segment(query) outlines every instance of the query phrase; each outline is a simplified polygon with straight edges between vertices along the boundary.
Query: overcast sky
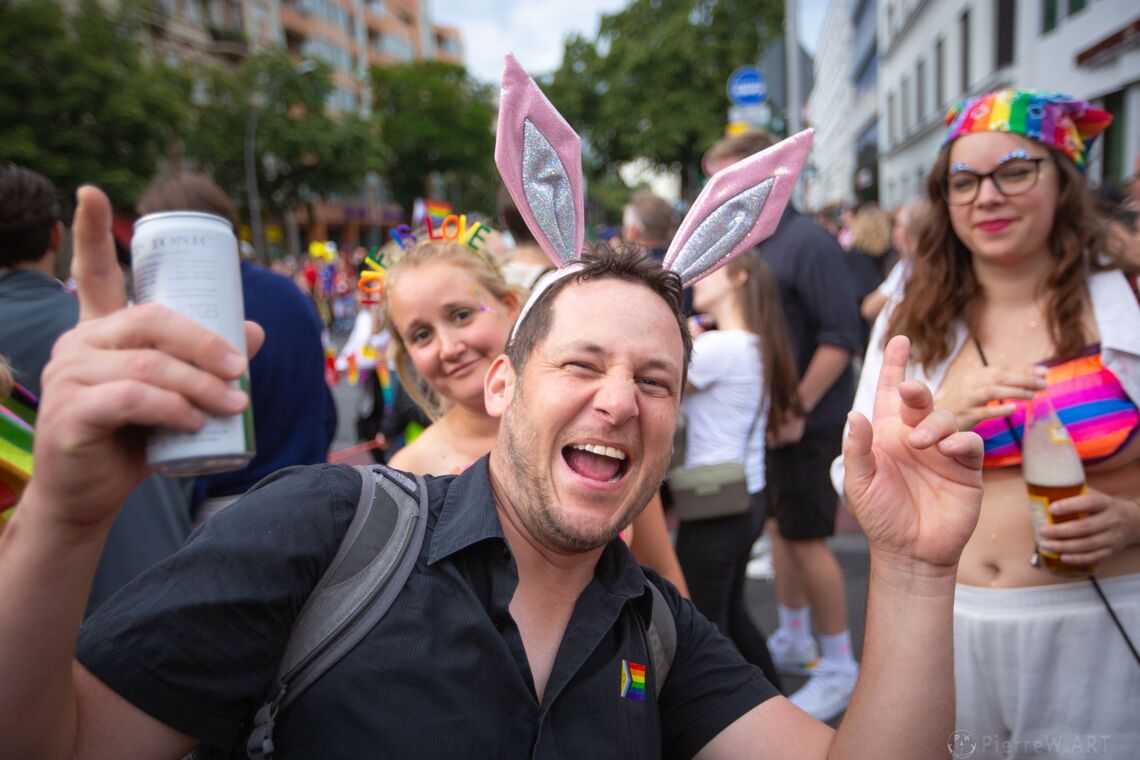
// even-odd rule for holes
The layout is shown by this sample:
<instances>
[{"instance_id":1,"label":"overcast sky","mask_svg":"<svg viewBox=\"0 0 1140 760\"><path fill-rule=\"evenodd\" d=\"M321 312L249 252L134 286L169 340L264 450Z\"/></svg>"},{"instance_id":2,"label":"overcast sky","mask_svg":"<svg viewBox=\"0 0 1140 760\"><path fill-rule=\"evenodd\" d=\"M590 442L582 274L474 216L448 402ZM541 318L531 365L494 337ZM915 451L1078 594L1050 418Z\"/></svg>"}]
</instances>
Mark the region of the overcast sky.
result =
<instances>
[{"instance_id":1,"label":"overcast sky","mask_svg":"<svg viewBox=\"0 0 1140 760\"><path fill-rule=\"evenodd\" d=\"M460 27L465 53L465 63L474 76L488 82L497 82L501 76L503 55L513 51L525 70L534 75L550 72L559 66L565 36L574 31L591 37L596 33L601 14L621 10L631 0L430 0L433 17L439 22ZM814 51L817 36L822 24L828 0L799 0L801 9L799 23L801 41L810 51Z\"/></svg>"}]
</instances>

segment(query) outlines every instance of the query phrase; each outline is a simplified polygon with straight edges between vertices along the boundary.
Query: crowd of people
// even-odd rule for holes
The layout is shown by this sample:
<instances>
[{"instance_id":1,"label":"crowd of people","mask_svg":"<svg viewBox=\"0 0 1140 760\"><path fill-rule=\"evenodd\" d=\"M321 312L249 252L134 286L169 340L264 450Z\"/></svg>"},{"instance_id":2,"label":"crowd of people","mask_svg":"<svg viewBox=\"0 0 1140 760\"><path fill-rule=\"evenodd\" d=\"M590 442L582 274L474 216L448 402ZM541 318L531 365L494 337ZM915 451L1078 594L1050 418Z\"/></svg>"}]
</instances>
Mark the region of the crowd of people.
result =
<instances>
[{"instance_id":1,"label":"crowd of people","mask_svg":"<svg viewBox=\"0 0 1140 760\"><path fill-rule=\"evenodd\" d=\"M33 474L16 484L8 467L0 537L0 756L326 756L939 757L1017 758L1077 754L1094 735L1111 758L1140 755L1140 424L1140 177L1128 189L1092 188L1084 174L1090 143L1109 125L1108 115L1076 99L1020 89L986 93L954 107L923 198L808 216L786 201L810 139L751 132L718 140L703 157L710 184L684 216L650 192L629 198L619 239L588 246L577 137L512 60L504 77L496 159L503 180L494 221L511 245L475 247L456 240L389 241L364 292L367 251L323 251L303 264L240 264L250 358L172 310L128 303L130 264L116 255L107 200L94 186L80 189L72 232L71 293L56 262L66 236L54 187L33 170L0 166L0 396L38 397ZM283 691L278 665L297 643L289 635L311 595L344 578L343 547L360 532L363 475L330 450L337 418L328 382L340 375L358 385L358 461L423 503L422 545L390 608L278 715L269 695ZM142 445L148 426L188 430L252 406L257 454L244 470L180 480L149 473ZM1085 468L1081 493L1054 501L1043 524L1031 520L1023 450L1027 404L1048 395ZM853 648L844 575L829 541L845 508L866 535L872 565L861 654ZM138 214L194 209L239 225L234 203L204 174L159 177L139 196ZM779 623L767 636L744 604L748 564L760 539L770 548ZM329 328L345 338L338 357L330 357ZM229 384L248 373L248 395Z\"/></svg>"}]
</instances>

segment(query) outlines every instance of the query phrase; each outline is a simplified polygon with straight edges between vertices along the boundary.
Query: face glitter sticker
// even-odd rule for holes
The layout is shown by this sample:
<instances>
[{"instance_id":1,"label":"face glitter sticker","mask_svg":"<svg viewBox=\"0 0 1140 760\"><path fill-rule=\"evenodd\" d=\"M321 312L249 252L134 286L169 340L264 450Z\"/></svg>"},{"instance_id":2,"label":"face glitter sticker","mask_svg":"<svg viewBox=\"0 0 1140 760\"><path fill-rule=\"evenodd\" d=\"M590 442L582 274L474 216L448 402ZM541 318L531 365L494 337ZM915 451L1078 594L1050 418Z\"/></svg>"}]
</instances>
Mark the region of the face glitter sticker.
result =
<instances>
[{"instance_id":1,"label":"face glitter sticker","mask_svg":"<svg viewBox=\"0 0 1140 760\"><path fill-rule=\"evenodd\" d=\"M1009 152L998 161L999 166L1013 160L1028 160L1032 158L1028 152L1023 148L1018 148Z\"/></svg>"},{"instance_id":2,"label":"face glitter sticker","mask_svg":"<svg viewBox=\"0 0 1140 760\"><path fill-rule=\"evenodd\" d=\"M964 172L975 173L973 168L969 164L959 161L958 162L954 162L951 168L951 173L960 173Z\"/></svg>"}]
</instances>

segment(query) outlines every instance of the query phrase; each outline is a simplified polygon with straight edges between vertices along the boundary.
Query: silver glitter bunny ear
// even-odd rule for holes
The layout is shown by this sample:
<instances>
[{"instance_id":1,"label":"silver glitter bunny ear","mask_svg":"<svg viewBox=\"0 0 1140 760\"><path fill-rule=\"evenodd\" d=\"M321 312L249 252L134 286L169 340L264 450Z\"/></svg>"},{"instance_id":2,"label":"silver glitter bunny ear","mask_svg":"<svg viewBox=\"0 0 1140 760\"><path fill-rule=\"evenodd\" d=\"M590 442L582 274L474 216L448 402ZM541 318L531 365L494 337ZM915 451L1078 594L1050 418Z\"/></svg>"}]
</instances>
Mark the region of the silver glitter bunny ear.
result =
<instances>
[{"instance_id":1,"label":"silver glitter bunny ear","mask_svg":"<svg viewBox=\"0 0 1140 760\"><path fill-rule=\"evenodd\" d=\"M737 162L715 174L704 188L682 222L665 256L663 267L677 273L686 287L706 276L774 232L789 200L797 178L805 162L812 142L813 130L807 129L763 151Z\"/></svg>"},{"instance_id":2,"label":"silver glitter bunny ear","mask_svg":"<svg viewBox=\"0 0 1140 760\"><path fill-rule=\"evenodd\" d=\"M507 54L502 80L495 157L501 176L517 207L539 244L555 264L561 268L578 259L582 253L585 231L585 183L581 166L581 144L578 136L512 56Z\"/></svg>"}]
</instances>

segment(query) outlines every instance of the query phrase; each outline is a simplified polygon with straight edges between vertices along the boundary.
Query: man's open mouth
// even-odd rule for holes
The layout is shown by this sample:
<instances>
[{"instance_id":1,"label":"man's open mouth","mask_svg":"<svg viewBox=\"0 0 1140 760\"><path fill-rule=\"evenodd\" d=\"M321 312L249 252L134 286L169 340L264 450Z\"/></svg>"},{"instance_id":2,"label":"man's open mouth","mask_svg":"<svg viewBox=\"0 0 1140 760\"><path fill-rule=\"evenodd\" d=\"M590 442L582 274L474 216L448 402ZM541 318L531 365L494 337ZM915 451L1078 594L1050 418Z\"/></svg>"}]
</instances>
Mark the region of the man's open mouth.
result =
<instances>
[{"instance_id":1,"label":"man's open mouth","mask_svg":"<svg viewBox=\"0 0 1140 760\"><path fill-rule=\"evenodd\" d=\"M562 455L569 468L581 476L595 481L611 483L619 480L628 471L629 459L625 452L613 447L596 444L572 444L563 448Z\"/></svg>"}]
</instances>

